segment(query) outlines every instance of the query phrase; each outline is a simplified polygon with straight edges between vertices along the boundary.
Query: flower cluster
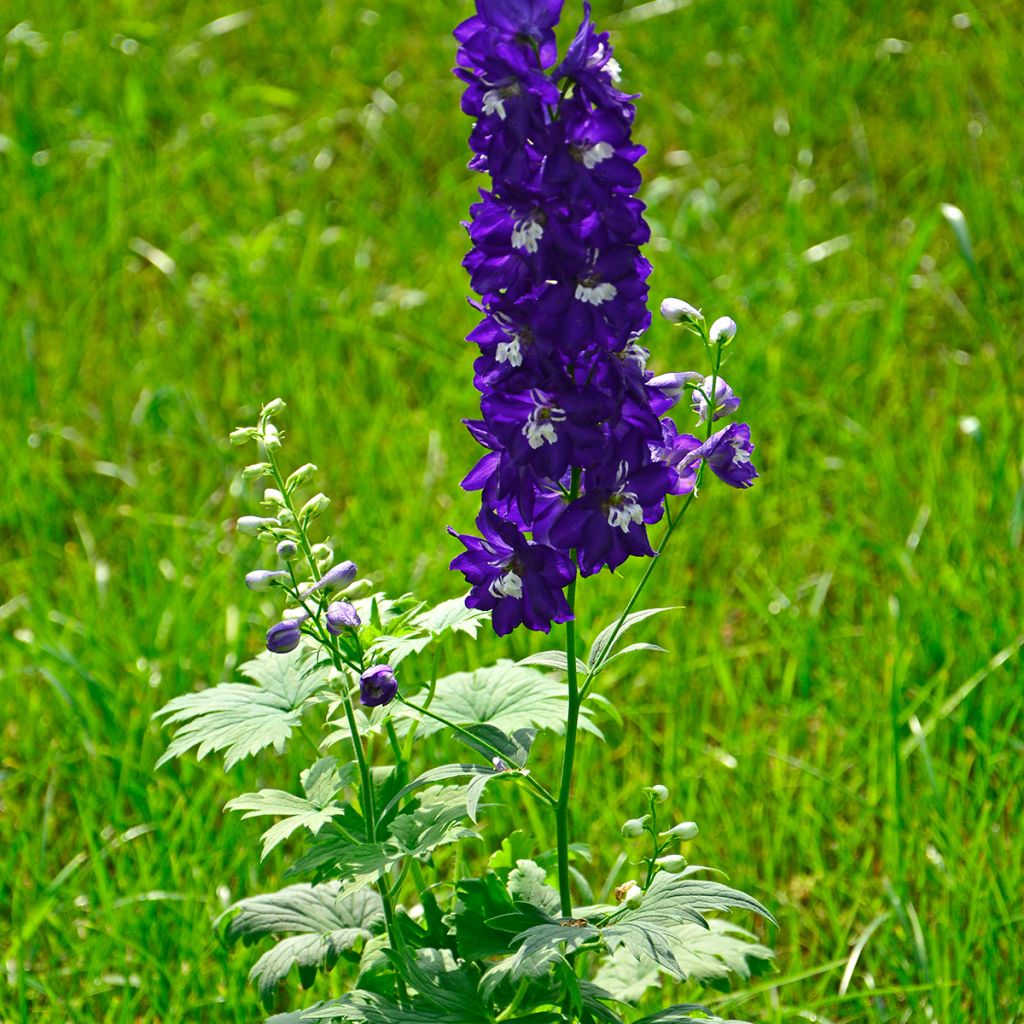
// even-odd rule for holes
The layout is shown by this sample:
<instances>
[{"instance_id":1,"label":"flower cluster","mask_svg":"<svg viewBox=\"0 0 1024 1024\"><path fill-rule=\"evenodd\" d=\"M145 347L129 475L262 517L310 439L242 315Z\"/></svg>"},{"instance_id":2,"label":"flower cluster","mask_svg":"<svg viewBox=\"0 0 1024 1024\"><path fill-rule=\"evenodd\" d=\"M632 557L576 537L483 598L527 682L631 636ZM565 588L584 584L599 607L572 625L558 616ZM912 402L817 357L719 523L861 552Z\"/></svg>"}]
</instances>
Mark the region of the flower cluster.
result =
<instances>
[{"instance_id":1,"label":"flower cluster","mask_svg":"<svg viewBox=\"0 0 1024 1024\"><path fill-rule=\"evenodd\" d=\"M630 555L654 555L646 528L662 519L667 496L692 491L701 458L726 481L744 487L753 475L741 432L720 439L712 450L678 431L665 414L686 390L699 390L700 374L653 375L647 368L648 351L639 343L652 320L647 305L650 265L639 250L650 236L636 192L642 180L636 165L645 150L631 141L634 97L618 90L619 70L606 33L597 33L585 4L584 20L559 63L554 35L563 0L477 0L477 13L458 27L457 75L466 83L462 109L474 119L471 168L490 175L491 187L471 209L471 250L464 262L483 318L467 338L479 347L474 383L481 394L481 418L466 423L486 452L463 482L464 489L481 491L480 536L458 535L467 549L451 563L471 583L469 606L492 611L495 630L504 635L520 624L542 631L573 616L563 591L576 576L617 569ZM723 382L694 409L703 420L733 411L738 401ZM730 458L747 469L725 467Z\"/></svg>"}]
</instances>

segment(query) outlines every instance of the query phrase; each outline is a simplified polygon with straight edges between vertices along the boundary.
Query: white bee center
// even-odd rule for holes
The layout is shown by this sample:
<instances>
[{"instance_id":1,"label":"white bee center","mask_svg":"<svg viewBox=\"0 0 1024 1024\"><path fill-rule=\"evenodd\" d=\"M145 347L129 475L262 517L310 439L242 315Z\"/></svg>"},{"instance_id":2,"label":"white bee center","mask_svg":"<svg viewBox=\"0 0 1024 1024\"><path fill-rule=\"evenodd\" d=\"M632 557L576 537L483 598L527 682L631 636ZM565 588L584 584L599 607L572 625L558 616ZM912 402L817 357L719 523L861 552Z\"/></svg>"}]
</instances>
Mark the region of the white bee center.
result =
<instances>
[{"instance_id":1,"label":"white bee center","mask_svg":"<svg viewBox=\"0 0 1024 1024\"><path fill-rule=\"evenodd\" d=\"M623 533L627 533L633 523L640 524L643 520L643 511L634 492L618 490L609 502L607 520L611 527L620 529Z\"/></svg>"},{"instance_id":2,"label":"white bee center","mask_svg":"<svg viewBox=\"0 0 1024 1024\"><path fill-rule=\"evenodd\" d=\"M503 95L500 89L491 89L483 95L483 110L485 114L492 114L497 112L501 120L505 120L506 114Z\"/></svg>"},{"instance_id":3,"label":"white bee center","mask_svg":"<svg viewBox=\"0 0 1024 1024\"><path fill-rule=\"evenodd\" d=\"M592 169L600 163L608 159L614 155L614 148L608 143L604 142L600 142L584 148L580 152L580 159L587 170Z\"/></svg>"},{"instance_id":4,"label":"white bee center","mask_svg":"<svg viewBox=\"0 0 1024 1024\"><path fill-rule=\"evenodd\" d=\"M610 58L605 64L604 69L609 75L613 83L620 83L622 72L621 66L616 59Z\"/></svg>"},{"instance_id":5,"label":"white bee center","mask_svg":"<svg viewBox=\"0 0 1024 1024\"><path fill-rule=\"evenodd\" d=\"M556 443L558 439L556 424L565 420L565 411L559 408L538 405L530 414L522 430L531 448L535 450L541 448L545 443L552 444Z\"/></svg>"},{"instance_id":6,"label":"white bee center","mask_svg":"<svg viewBox=\"0 0 1024 1024\"><path fill-rule=\"evenodd\" d=\"M614 298L617 294L617 288L611 283L604 282L594 285L578 284L575 293L575 298L580 301L598 306Z\"/></svg>"},{"instance_id":7,"label":"white bee center","mask_svg":"<svg viewBox=\"0 0 1024 1024\"><path fill-rule=\"evenodd\" d=\"M514 572L510 571L495 579L488 588L489 593L496 598L503 598L507 597L522 598L522 579Z\"/></svg>"},{"instance_id":8,"label":"white bee center","mask_svg":"<svg viewBox=\"0 0 1024 1024\"><path fill-rule=\"evenodd\" d=\"M543 225L529 216L516 223L512 233L511 241L514 248L523 249L530 253L535 253L538 249L538 243L544 232Z\"/></svg>"},{"instance_id":9,"label":"white bee center","mask_svg":"<svg viewBox=\"0 0 1024 1024\"><path fill-rule=\"evenodd\" d=\"M734 451L733 461L737 464L747 464L751 462L751 458L750 454L743 446L743 442L737 439L729 442Z\"/></svg>"},{"instance_id":10,"label":"white bee center","mask_svg":"<svg viewBox=\"0 0 1024 1024\"><path fill-rule=\"evenodd\" d=\"M500 363L507 363L516 368L522 365L523 360L522 358L520 342L518 336L513 336L509 341L499 343L496 350L496 360Z\"/></svg>"}]
</instances>

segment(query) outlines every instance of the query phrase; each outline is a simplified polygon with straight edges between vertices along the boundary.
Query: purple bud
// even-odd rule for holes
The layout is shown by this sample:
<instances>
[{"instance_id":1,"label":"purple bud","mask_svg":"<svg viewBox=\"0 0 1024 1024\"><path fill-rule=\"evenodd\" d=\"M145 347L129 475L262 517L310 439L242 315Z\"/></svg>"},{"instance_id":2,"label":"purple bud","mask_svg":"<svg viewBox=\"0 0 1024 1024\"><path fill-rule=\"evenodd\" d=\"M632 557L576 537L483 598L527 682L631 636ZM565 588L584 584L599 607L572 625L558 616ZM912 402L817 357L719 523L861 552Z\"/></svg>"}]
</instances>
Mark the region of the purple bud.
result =
<instances>
[{"instance_id":1,"label":"purple bud","mask_svg":"<svg viewBox=\"0 0 1024 1024\"><path fill-rule=\"evenodd\" d=\"M361 620L355 608L351 603L343 601L330 603L327 609L326 618L328 631L333 635L337 636L347 629L352 630L358 629L361 624Z\"/></svg>"},{"instance_id":2,"label":"purple bud","mask_svg":"<svg viewBox=\"0 0 1024 1024\"><path fill-rule=\"evenodd\" d=\"M280 654L291 652L299 645L301 634L301 626L299 622L294 620L284 620L271 627L266 633L266 647L271 653Z\"/></svg>"},{"instance_id":3,"label":"purple bud","mask_svg":"<svg viewBox=\"0 0 1024 1024\"><path fill-rule=\"evenodd\" d=\"M295 558L298 553L298 546L295 541L288 539L284 539L279 542L276 549L277 555L284 560L288 561Z\"/></svg>"},{"instance_id":4,"label":"purple bud","mask_svg":"<svg viewBox=\"0 0 1024 1024\"><path fill-rule=\"evenodd\" d=\"M312 586L310 593L327 587L342 588L347 586L354 581L358 572L357 564L347 560L334 566L319 580Z\"/></svg>"},{"instance_id":5,"label":"purple bud","mask_svg":"<svg viewBox=\"0 0 1024 1024\"><path fill-rule=\"evenodd\" d=\"M286 571L256 570L247 574L245 578L245 584L250 590L257 591L264 591L268 590L274 580L285 578L289 575Z\"/></svg>"},{"instance_id":6,"label":"purple bud","mask_svg":"<svg viewBox=\"0 0 1024 1024\"><path fill-rule=\"evenodd\" d=\"M715 388L713 420L717 420L735 411L740 406L740 398L736 396L730 386L721 378L717 378ZM710 378L707 378L701 391L694 390L692 397L692 406L694 411L698 416L700 423L705 423L708 415L708 403L706 395L710 390Z\"/></svg>"},{"instance_id":7,"label":"purple bud","mask_svg":"<svg viewBox=\"0 0 1024 1024\"><path fill-rule=\"evenodd\" d=\"M374 666L364 672L360 679L360 704L369 707L375 707L388 704L393 700L398 690L398 684L392 668L386 664Z\"/></svg>"}]
</instances>

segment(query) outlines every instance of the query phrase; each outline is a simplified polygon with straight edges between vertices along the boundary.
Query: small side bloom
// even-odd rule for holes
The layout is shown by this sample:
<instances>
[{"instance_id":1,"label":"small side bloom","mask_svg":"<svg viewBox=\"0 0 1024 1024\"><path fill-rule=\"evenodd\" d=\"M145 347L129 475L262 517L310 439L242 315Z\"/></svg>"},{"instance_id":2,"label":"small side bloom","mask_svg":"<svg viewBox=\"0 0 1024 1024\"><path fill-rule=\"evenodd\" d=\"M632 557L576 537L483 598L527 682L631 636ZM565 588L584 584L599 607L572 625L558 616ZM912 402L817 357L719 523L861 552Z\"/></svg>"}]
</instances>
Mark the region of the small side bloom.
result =
<instances>
[{"instance_id":1,"label":"small side bloom","mask_svg":"<svg viewBox=\"0 0 1024 1024\"><path fill-rule=\"evenodd\" d=\"M360 680L360 704L369 707L376 707L385 705L391 702L397 694L398 683L393 670L389 665L384 664L371 667L362 674Z\"/></svg>"},{"instance_id":2,"label":"small side bloom","mask_svg":"<svg viewBox=\"0 0 1024 1024\"><path fill-rule=\"evenodd\" d=\"M749 426L744 423L733 423L712 435L710 439L684 456L676 468L681 475L686 469L695 466L700 459L704 459L713 472L724 482L735 488L751 487L758 474L751 460L751 455L755 446L751 443Z\"/></svg>"},{"instance_id":3,"label":"small side bloom","mask_svg":"<svg viewBox=\"0 0 1024 1024\"><path fill-rule=\"evenodd\" d=\"M287 653L296 649L299 644L301 636L301 623L296 620L284 620L271 627L266 633L266 646L268 651L277 654Z\"/></svg>"},{"instance_id":4,"label":"small side bloom","mask_svg":"<svg viewBox=\"0 0 1024 1024\"><path fill-rule=\"evenodd\" d=\"M731 387L721 378L717 378L715 385L714 406L713 420L717 420L734 412L739 406L741 402L740 398L736 396ZM692 396L692 408L697 415L700 423L706 423L708 415L708 403L706 394L710 389L710 378L707 378L700 390L694 390Z\"/></svg>"}]
</instances>

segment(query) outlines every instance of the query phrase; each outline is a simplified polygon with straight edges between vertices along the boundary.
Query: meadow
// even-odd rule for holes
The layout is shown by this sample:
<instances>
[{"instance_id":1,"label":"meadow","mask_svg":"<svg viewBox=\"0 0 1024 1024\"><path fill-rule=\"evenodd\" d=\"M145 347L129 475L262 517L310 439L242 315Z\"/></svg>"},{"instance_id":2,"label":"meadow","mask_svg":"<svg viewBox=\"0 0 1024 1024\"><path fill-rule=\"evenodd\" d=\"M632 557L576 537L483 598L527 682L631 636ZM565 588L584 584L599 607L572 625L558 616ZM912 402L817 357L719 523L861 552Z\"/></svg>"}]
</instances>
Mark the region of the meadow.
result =
<instances>
[{"instance_id":1,"label":"meadow","mask_svg":"<svg viewBox=\"0 0 1024 1024\"><path fill-rule=\"evenodd\" d=\"M230 528L252 497L226 433L277 394L287 401L290 452L319 464L344 554L390 591L439 600L462 593L446 525L470 526L476 501L457 487L478 452L459 420L474 413L462 220L480 184L469 171L450 32L469 0L349 0L249 6L162 0L0 0L0 443L6 471L0 506L0 1020L98 1023L262 1020L244 975L255 954L223 950L211 924L228 900L280 885L280 851L260 866L253 850L260 827L220 811L239 789L288 784L301 759L264 757L225 773L215 760L154 766L167 741L150 715L173 696L226 679L261 643L266 603L241 585L254 553ZM581 747L581 788L577 828L605 836L634 812L638 784L662 781L703 829L697 852L774 910L781 928L758 928L777 955L775 972L708 1000L721 1014L762 1022L967 1022L1024 1020L1024 641L1022 359L1024 8L1019 2L594 0L595 18L612 30L627 89L643 93L637 125L651 226L652 300L676 294L740 322L730 382L743 399L762 479L741 495L708 488L653 587L652 604L686 606L642 628L671 653L604 677L626 714L600 720L609 742ZM701 355L662 322L647 337L657 369L688 369ZM580 629L588 641L617 582L604 575L581 589ZM594 846L594 875L611 870L619 847ZM542 849L555 844L549 823L523 819ZM464 642L445 649L448 672L466 663Z\"/></svg>"}]
</instances>

